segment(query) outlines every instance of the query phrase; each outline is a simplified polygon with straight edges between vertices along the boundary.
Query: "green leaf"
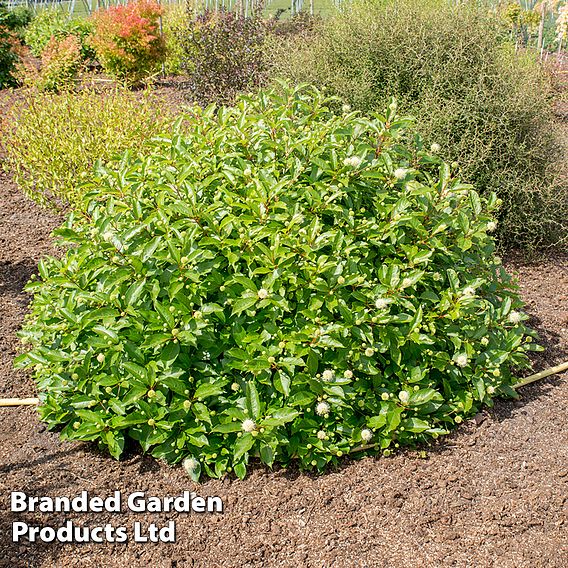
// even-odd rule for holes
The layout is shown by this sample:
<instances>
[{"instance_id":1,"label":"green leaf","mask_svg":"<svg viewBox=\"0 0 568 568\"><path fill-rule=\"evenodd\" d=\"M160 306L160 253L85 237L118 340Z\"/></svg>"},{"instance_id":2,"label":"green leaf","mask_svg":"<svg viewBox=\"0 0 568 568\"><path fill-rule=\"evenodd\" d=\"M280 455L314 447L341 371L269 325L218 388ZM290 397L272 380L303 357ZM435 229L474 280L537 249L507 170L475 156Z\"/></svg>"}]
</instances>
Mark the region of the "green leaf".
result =
<instances>
[{"instance_id":1,"label":"green leaf","mask_svg":"<svg viewBox=\"0 0 568 568\"><path fill-rule=\"evenodd\" d=\"M248 381L246 389L246 403L249 414L253 419L258 419L260 415L261 409L260 401L258 392L255 385L252 381Z\"/></svg>"},{"instance_id":2,"label":"green leaf","mask_svg":"<svg viewBox=\"0 0 568 568\"><path fill-rule=\"evenodd\" d=\"M235 445L235 449L233 457L233 462L238 462L242 456L250 450L255 443L255 439L251 433L244 433L241 437L237 438Z\"/></svg>"}]
</instances>

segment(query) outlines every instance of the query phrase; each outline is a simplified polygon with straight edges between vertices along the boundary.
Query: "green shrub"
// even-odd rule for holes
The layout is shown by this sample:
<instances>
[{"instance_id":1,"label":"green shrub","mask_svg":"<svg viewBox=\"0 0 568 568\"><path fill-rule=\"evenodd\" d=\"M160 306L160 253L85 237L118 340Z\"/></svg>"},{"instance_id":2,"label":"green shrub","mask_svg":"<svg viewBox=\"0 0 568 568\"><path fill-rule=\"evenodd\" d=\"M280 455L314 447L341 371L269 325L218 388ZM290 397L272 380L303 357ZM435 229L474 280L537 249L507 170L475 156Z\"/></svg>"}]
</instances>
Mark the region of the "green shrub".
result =
<instances>
[{"instance_id":1,"label":"green shrub","mask_svg":"<svg viewBox=\"0 0 568 568\"><path fill-rule=\"evenodd\" d=\"M132 84L138 83L157 72L165 57L166 49L165 43L159 29L159 19L164 9L154 0L134 0L125 5L119 5L98 11L93 15L94 31L91 43L96 52L99 61L106 72L120 80Z\"/></svg>"},{"instance_id":2,"label":"green shrub","mask_svg":"<svg viewBox=\"0 0 568 568\"><path fill-rule=\"evenodd\" d=\"M40 416L51 426L61 426L63 439L97 441L117 458L132 440L156 457L183 463L195 479L202 469L212 477L232 470L243 478L250 457L257 455L268 465L299 458L301 466L322 468L362 445L380 452L438 437L498 395L512 395L511 365L524 366L530 343L517 293L493 252L495 195L486 200L453 177L448 166L417 147L410 153L399 141L409 121L396 116L392 105L385 117L364 118L355 113L335 116L327 109L332 102L318 92L306 89L241 98L235 108L195 108L183 132L156 141L148 158L127 157L91 182L86 215L71 215L57 235L70 246L62 259L48 258L39 263L40 278L27 286L35 298L21 337L32 346L17 362L33 369L41 397Z\"/></svg>"},{"instance_id":3,"label":"green shrub","mask_svg":"<svg viewBox=\"0 0 568 568\"><path fill-rule=\"evenodd\" d=\"M189 24L193 19L193 16L186 6L179 4L168 5L164 12L163 23L163 31L166 43L165 72L169 75L178 75L182 73L183 64L185 55L181 42L188 30Z\"/></svg>"},{"instance_id":4,"label":"green shrub","mask_svg":"<svg viewBox=\"0 0 568 568\"><path fill-rule=\"evenodd\" d=\"M15 35L7 28L0 24L0 89L17 86L18 82L16 75L16 66L19 60L18 51L19 43Z\"/></svg>"},{"instance_id":5,"label":"green shrub","mask_svg":"<svg viewBox=\"0 0 568 568\"><path fill-rule=\"evenodd\" d=\"M26 194L40 204L59 209L69 203L75 204L79 196L79 185L90 175L93 165L98 161L105 162L129 148L139 152L147 140L158 133L169 120L168 114L151 94L139 95L120 89L102 93L86 90L76 93L67 92L57 95L30 92L13 106L7 118L2 140L7 159L7 165L14 174L16 181Z\"/></svg>"},{"instance_id":6,"label":"green shrub","mask_svg":"<svg viewBox=\"0 0 568 568\"><path fill-rule=\"evenodd\" d=\"M84 60L92 59L95 53L89 45L89 37L92 32L92 24L89 20L78 18L70 18L66 12L57 8L41 10L36 16L26 30L24 37L26 44L34 56L40 57L48 45L52 37L59 39L72 35L77 37L81 43L81 53Z\"/></svg>"},{"instance_id":7,"label":"green shrub","mask_svg":"<svg viewBox=\"0 0 568 568\"><path fill-rule=\"evenodd\" d=\"M403 110L417 117L417 129L429 143L439 144L442 158L460 163L460 177L473 183L483 194L495 190L505 203L500 215L499 235L501 244L532 247L553 243L567 234L568 188L557 181L558 146L551 111L549 82L530 52L515 54L512 46L502 41L501 24L495 16L470 3L453 3L430 0L362 0L349 5L342 13L323 22L318 32L310 37L282 43L275 54L276 73L299 82L309 81L325 87L357 108L367 112L382 108L391 96L395 96Z\"/></svg>"},{"instance_id":8,"label":"green shrub","mask_svg":"<svg viewBox=\"0 0 568 568\"><path fill-rule=\"evenodd\" d=\"M0 26L3 26L16 33L20 38L25 29L33 19L33 12L28 8L23 6L19 6L12 9L8 10L4 2L0 2Z\"/></svg>"}]
</instances>

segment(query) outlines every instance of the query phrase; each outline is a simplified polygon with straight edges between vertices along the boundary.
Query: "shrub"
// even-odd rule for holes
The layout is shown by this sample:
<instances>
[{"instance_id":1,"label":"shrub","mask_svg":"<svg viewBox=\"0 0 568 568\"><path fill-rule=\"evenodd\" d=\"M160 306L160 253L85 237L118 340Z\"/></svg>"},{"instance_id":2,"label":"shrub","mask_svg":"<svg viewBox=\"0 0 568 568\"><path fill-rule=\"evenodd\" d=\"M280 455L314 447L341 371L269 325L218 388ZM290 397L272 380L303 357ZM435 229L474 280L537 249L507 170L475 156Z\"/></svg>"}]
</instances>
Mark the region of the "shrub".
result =
<instances>
[{"instance_id":1,"label":"shrub","mask_svg":"<svg viewBox=\"0 0 568 568\"><path fill-rule=\"evenodd\" d=\"M9 10L6 7L4 3L0 2L0 25L5 27L14 32L20 37L24 30L33 19L33 12L28 8L23 6L19 6Z\"/></svg>"},{"instance_id":2,"label":"shrub","mask_svg":"<svg viewBox=\"0 0 568 568\"><path fill-rule=\"evenodd\" d=\"M159 18L162 13L162 8L152 0L137 0L124 5L120 5L99 11L93 16L95 31L92 42L98 58L105 71L119 79L135 84L158 70L165 56L165 44L159 30Z\"/></svg>"},{"instance_id":3,"label":"shrub","mask_svg":"<svg viewBox=\"0 0 568 568\"><path fill-rule=\"evenodd\" d=\"M459 161L462 178L473 182L482 193L496 191L505 203L500 215L499 241L504 245L538 246L556 241L566 234L568 195L566 185L558 185L556 163L558 148L551 111L549 83L530 52L514 54L512 46L501 41L500 23L495 16L470 3L453 4L431 0L363 1L352 3L341 13L323 22L319 32L311 37L284 43L275 54L279 74L299 82L311 81L340 96L356 108L368 112L382 108L391 96L395 96L403 110L417 117L417 128L428 142L440 145L443 159Z\"/></svg>"},{"instance_id":4,"label":"shrub","mask_svg":"<svg viewBox=\"0 0 568 568\"><path fill-rule=\"evenodd\" d=\"M164 13L163 24L163 30L166 47L166 55L164 63L166 74L173 75L177 75L182 73L184 57L184 51L182 47L181 42L188 30L190 23L193 19L192 13L186 6L179 4L174 4L167 7Z\"/></svg>"},{"instance_id":5,"label":"shrub","mask_svg":"<svg viewBox=\"0 0 568 568\"><path fill-rule=\"evenodd\" d=\"M145 142L160 131L169 120L168 114L151 94L141 96L119 89L103 93L86 90L76 93L67 92L57 95L30 92L20 101L14 104L6 121L7 128L2 138L8 166L13 173L17 182L27 195L42 205L59 208L69 203L76 204L80 192L79 185L90 175L93 165L98 161L105 162L127 149L140 152Z\"/></svg>"},{"instance_id":6,"label":"shrub","mask_svg":"<svg viewBox=\"0 0 568 568\"><path fill-rule=\"evenodd\" d=\"M93 59L94 53L92 49L89 45L89 37L92 32L92 25L90 21L79 18L70 18L68 14L60 9L55 8L41 10L33 20L27 29L24 36L26 45L28 45L32 54L40 58L53 37L60 40L70 35L77 37L81 44L81 53L84 60Z\"/></svg>"},{"instance_id":7,"label":"shrub","mask_svg":"<svg viewBox=\"0 0 568 568\"><path fill-rule=\"evenodd\" d=\"M265 58L263 50L266 33L265 22L257 15L245 18L236 13L221 10L216 12L208 11L188 21L187 31L178 34L177 39L183 50L182 69L189 77L189 87L194 98L204 102L231 102L237 94L250 90L260 85L265 77Z\"/></svg>"},{"instance_id":8,"label":"shrub","mask_svg":"<svg viewBox=\"0 0 568 568\"><path fill-rule=\"evenodd\" d=\"M17 64L19 60L18 53L19 42L14 34L6 27L0 25L0 89L17 86L18 82L15 73Z\"/></svg>"},{"instance_id":9,"label":"shrub","mask_svg":"<svg viewBox=\"0 0 568 568\"><path fill-rule=\"evenodd\" d=\"M70 35L60 39L53 37L42 54L42 65L37 85L42 90L56 92L72 88L75 86L77 76L83 61L81 51L81 44L79 39L75 36Z\"/></svg>"},{"instance_id":10,"label":"shrub","mask_svg":"<svg viewBox=\"0 0 568 568\"><path fill-rule=\"evenodd\" d=\"M449 166L417 147L411 153L399 143L409 121L396 116L392 106L384 117L365 118L353 112L336 117L327 110L333 102L314 90L298 90L241 98L235 108L195 109L183 132L155 141L150 156L141 159L129 156L91 181L85 216L72 215L57 234L69 247L63 259L47 258L40 263L40 278L27 286L35 298L21 337L32 346L17 362L34 370L41 398L40 416L52 426L61 426L63 439L97 441L117 458L132 440L155 457L184 464L195 479L202 468L212 477L232 470L242 478L252 455L269 465L298 458L302 466L322 468L361 446L387 454L391 448L429 440L443 434L498 395L512 395L511 365L525 366L530 343L518 295L493 252L495 195L485 199L453 177Z\"/></svg>"}]
</instances>

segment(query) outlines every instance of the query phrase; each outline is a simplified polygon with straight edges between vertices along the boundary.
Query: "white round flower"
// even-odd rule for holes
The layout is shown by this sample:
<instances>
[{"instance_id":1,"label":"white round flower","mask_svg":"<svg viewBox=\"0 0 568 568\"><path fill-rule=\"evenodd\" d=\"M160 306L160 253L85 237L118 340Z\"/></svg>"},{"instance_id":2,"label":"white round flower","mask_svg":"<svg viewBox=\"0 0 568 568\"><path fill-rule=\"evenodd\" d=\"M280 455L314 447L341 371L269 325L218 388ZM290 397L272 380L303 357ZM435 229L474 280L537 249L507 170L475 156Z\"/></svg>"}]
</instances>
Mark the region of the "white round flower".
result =
<instances>
[{"instance_id":1,"label":"white round flower","mask_svg":"<svg viewBox=\"0 0 568 568\"><path fill-rule=\"evenodd\" d=\"M257 429L256 428L256 423L251 419L245 419L242 423L241 427L244 432L252 432Z\"/></svg>"},{"instance_id":2,"label":"white round flower","mask_svg":"<svg viewBox=\"0 0 568 568\"><path fill-rule=\"evenodd\" d=\"M486 388L488 394L494 394L495 390L496 389L492 386L488 386L487 389Z\"/></svg>"},{"instance_id":3,"label":"white round flower","mask_svg":"<svg viewBox=\"0 0 568 568\"><path fill-rule=\"evenodd\" d=\"M373 438L373 434L371 430L367 429L363 429L361 432L361 437L362 441L367 442L368 442Z\"/></svg>"},{"instance_id":4,"label":"white round flower","mask_svg":"<svg viewBox=\"0 0 568 568\"><path fill-rule=\"evenodd\" d=\"M351 106L348 104L344 104L342 107L342 111L345 113L349 112L351 110Z\"/></svg>"},{"instance_id":5,"label":"white round flower","mask_svg":"<svg viewBox=\"0 0 568 568\"><path fill-rule=\"evenodd\" d=\"M400 401L403 403L401 404L408 404L410 396L408 392L406 391L400 391L398 396Z\"/></svg>"},{"instance_id":6,"label":"white round flower","mask_svg":"<svg viewBox=\"0 0 568 568\"><path fill-rule=\"evenodd\" d=\"M401 180L405 178L407 174L407 170L404 168L397 168L394 172L394 177L397 179Z\"/></svg>"},{"instance_id":7,"label":"white round flower","mask_svg":"<svg viewBox=\"0 0 568 568\"><path fill-rule=\"evenodd\" d=\"M487 346L489 342L489 339L487 337L483 337L481 340L481 344L485 346Z\"/></svg>"},{"instance_id":8,"label":"white round flower","mask_svg":"<svg viewBox=\"0 0 568 568\"><path fill-rule=\"evenodd\" d=\"M437 143L433 143L430 149L432 153L436 154L440 152L441 148L439 144Z\"/></svg>"},{"instance_id":9,"label":"white round flower","mask_svg":"<svg viewBox=\"0 0 568 568\"><path fill-rule=\"evenodd\" d=\"M384 298L377 298L375 302L375 305L377 309L383 309L387 307L388 305L388 301Z\"/></svg>"},{"instance_id":10,"label":"white round flower","mask_svg":"<svg viewBox=\"0 0 568 568\"><path fill-rule=\"evenodd\" d=\"M350 370L346 370L344 373L344 377L347 379L349 379L353 378L353 372Z\"/></svg>"},{"instance_id":11,"label":"white round flower","mask_svg":"<svg viewBox=\"0 0 568 568\"><path fill-rule=\"evenodd\" d=\"M325 440L326 436L327 436L325 431L321 430L317 432L317 438L320 440Z\"/></svg>"},{"instance_id":12,"label":"white round flower","mask_svg":"<svg viewBox=\"0 0 568 568\"><path fill-rule=\"evenodd\" d=\"M343 162L345 166L349 166L354 168L358 167L361 163L362 159L356 156L352 156L352 157L345 158Z\"/></svg>"},{"instance_id":13,"label":"white round flower","mask_svg":"<svg viewBox=\"0 0 568 568\"><path fill-rule=\"evenodd\" d=\"M468 362L468 358L466 354L460 354L455 358L455 362L459 367L463 367L467 366Z\"/></svg>"},{"instance_id":14,"label":"white round flower","mask_svg":"<svg viewBox=\"0 0 568 568\"><path fill-rule=\"evenodd\" d=\"M243 172L244 175L248 177L251 176L252 170L251 172L251 168L246 168Z\"/></svg>"},{"instance_id":15,"label":"white round flower","mask_svg":"<svg viewBox=\"0 0 568 568\"><path fill-rule=\"evenodd\" d=\"M199 461L192 457L183 460L182 465L185 471L189 474L193 473L193 472L199 468Z\"/></svg>"},{"instance_id":16,"label":"white round flower","mask_svg":"<svg viewBox=\"0 0 568 568\"><path fill-rule=\"evenodd\" d=\"M371 357L373 356L375 352L373 348L367 348L364 353L366 357Z\"/></svg>"},{"instance_id":17,"label":"white round flower","mask_svg":"<svg viewBox=\"0 0 568 568\"><path fill-rule=\"evenodd\" d=\"M469 287L464 288L463 293L463 295L467 297L471 297L475 295L475 291L473 287L467 286Z\"/></svg>"},{"instance_id":18,"label":"white round flower","mask_svg":"<svg viewBox=\"0 0 568 568\"><path fill-rule=\"evenodd\" d=\"M441 281L443 278L441 273L437 272L436 271L433 275L433 279L436 281Z\"/></svg>"},{"instance_id":19,"label":"white round flower","mask_svg":"<svg viewBox=\"0 0 568 568\"><path fill-rule=\"evenodd\" d=\"M108 241L112 240L114 236L114 233L110 231L107 231L102 234L102 236L103 240Z\"/></svg>"},{"instance_id":20,"label":"white round flower","mask_svg":"<svg viewBox=\"0 0 568 568\"><path fill-rule=\"evenodd\" d=\"M512 311L509 315L509 317L508 318L511 323L516 324L520 322L522 318L521 314L520 313L516 311Z\"/></svg>"},{"instance_id":21,"label":"white round flower","mask_svg":"<svg viewBox=\"0 0 568 568\"><path fill-rule=\"evenodd\" d=\"M384 392L381 395L381 399L384 401L390 400L388 399L390 398L388 393Z\"/></svg>"},{"instance_id":22,"label":"white round flower","mask_svg":"<svg viewBox=\"0 0 568 568\"><path fill-rule=\"evenodd\" d=\"M268 297L269 293L266 289L262 288L258 290L258 298L262 300L262 299L266 299Z\"/></svg>"},{"instance_id":23,"label":"white round flower","mask_svg":"<svg viewBox=\"0 0 568 568\"><path fill-rule=\"evenodd\" d=\"M487 225L487 231L491 232L495 231L497 227L497 223L493 221L490 221Z\"/></svg>"},{"instance_id":24,"label":"white round flower","mask_svg":"<svg viewBox=\"0 0 568 568\"><path fill-rule=\"evenodd\" d=\"M316 413L321 416L323 416L329 413L330 409L329 403L321 401L323 402L319 402L316 406Z\"/></svg>"},{"instance_id":25,"label":"white round flower","mask_svg":"<svg viewBox=\"0 0 568 568\"><path fill-rule=\"evenodd\" d=\"M99 353L96 358L99 363L103 363L105 360L105 355L103 353Z\"/></svg>"},{"instance_id":26,"label":"white round flower","mask_svg":"<svg viewBox=\"0 0 568 568\"><path fill-rule=\"evenodd\" d=\"M322 378L323 380L328 382L333 380L334 376L334 371L330 369L325 369L322 374Z\"/></svg>"},{"instance_id":27,"label":"white round flower","mask_svg":"<svg viewBox=\"0 0 568 568\"><path fill-rule=\"evenodd\" d=\"M231 390L235 391L235 392L239 390L240 388L240 384L235 382L231 384Z\"/></svg>"}]
</instances>

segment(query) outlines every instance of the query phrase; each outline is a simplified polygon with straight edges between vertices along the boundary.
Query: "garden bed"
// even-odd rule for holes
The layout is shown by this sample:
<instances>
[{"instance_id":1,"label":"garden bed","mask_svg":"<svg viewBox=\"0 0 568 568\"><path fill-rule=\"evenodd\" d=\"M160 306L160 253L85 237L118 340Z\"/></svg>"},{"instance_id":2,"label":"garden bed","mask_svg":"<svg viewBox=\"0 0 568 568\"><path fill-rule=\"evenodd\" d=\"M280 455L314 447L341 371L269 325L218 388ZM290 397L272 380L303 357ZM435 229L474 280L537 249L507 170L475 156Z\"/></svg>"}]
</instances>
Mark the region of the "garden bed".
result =
<instances>
[{"instance_id":1,"label":"garden bed","mask_svg":"<svg viewBox=\"0 0 568 568\"><path fill-rule=\"evenodd\" d=\"M87 444L59 442L58 433L48 433L32 408L3 409L0 413L0 490L5 497L15 489L39 496L75 496L83 490L104 497L119 489L125 495L139 490L162 497L193 490L202 496L219 495L225 503L225 513L210 515L163 513L71 513L9 513L7 497L1 500L0 566L329 566L409 566L435 566L564 567L568 562L567 515L568 465L568 384L565 373L522 389L520 401L498 401L495 408L468 422L421 458L419 452L402 452L390 458L344 461L341 468L323 475L302 474L293 468L286 470L255 467L244 481L228 478L195 485L181 468L174 468L135 453L118 463ZM59 220L28 201L4 174L0 179L0 368L2 375L0 396L30 396L36 391L29 375L11 369L17 347L16 331L21 326L29 298L22 290L42 254L53 252L49 233ZM568 254L552 253L537 265L511 255L505 263L508 269L517 273L528 312L546 350L534 362L538 370L568 359ZM12 521L58 525L69 519L81 525L130 524L134 521L165 523L176 518L177 543L156 545L130 544L9 544Z\"/></svg>"}]
</instances>

